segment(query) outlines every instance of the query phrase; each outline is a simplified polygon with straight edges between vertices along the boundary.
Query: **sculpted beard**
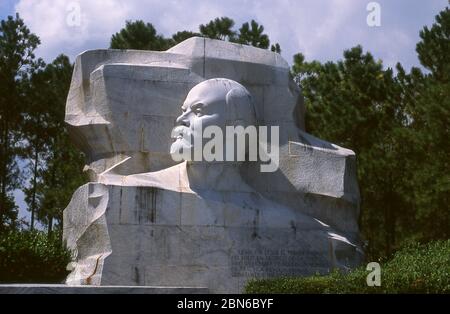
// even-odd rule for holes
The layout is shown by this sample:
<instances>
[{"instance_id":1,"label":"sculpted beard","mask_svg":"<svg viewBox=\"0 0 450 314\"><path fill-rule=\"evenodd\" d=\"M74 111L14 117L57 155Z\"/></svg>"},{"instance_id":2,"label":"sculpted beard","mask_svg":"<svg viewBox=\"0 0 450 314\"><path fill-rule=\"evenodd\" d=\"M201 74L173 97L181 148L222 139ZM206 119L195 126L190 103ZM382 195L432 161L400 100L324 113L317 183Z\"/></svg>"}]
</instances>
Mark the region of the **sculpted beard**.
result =
<instances>
[{"instance_id":1,"label":"sculpted beard","mask_svg":"<svg viewBox=\"0 0 450 314\"><path fill-rule=\"evenodd\" d=\"M176 127L172 131L171 138L175 140L171 146L170 153L175 161L190 160L191 158L191 153L193 149L192 139L193 135L191 129L185 126L181 125Z\"/></svg>"}]
</instances>

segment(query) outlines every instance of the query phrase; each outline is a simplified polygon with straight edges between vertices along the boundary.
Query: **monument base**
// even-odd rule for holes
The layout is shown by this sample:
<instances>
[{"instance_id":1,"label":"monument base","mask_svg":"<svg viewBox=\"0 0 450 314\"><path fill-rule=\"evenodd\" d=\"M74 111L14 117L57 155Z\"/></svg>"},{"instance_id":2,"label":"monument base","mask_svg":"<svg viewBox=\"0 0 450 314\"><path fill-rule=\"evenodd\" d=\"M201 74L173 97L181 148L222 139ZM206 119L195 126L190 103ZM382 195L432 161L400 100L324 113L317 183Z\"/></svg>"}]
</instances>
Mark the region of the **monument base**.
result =
<instances>
[{"instance_id":1,"label":"monument base","mask_svg":"<svg viewBox=\"0 0 450 314\"><path fill-rule=\"evenodd\" d=\"M204 294L209 293L208 289L203 287L169 287L147 286L71 286L60 284L11 284L9 285L0 285L0 294Z\"/></svg>"},{"instance_id":2,"label":"monument base","mask_svg":"<svg viewBox=\"0 0 450 314\"><path fill-rule=\"evenodd\" d=\"M207 287L211 293L242 293L248 280L256 278L294 277L328 273L337 268L346 270L358 266L363 257L358 247L328 226L295 210L283 207L262 198L257 193L245 192L228 192L216 193L197 190L197 194L177 192L149 187L117 186L90 183L78 188L64 214L64 237L69 247L76 248L77 260L72 264L73 270L65 282L70 285L115 286L174 286Z\"/></svg>"}]
</instances>

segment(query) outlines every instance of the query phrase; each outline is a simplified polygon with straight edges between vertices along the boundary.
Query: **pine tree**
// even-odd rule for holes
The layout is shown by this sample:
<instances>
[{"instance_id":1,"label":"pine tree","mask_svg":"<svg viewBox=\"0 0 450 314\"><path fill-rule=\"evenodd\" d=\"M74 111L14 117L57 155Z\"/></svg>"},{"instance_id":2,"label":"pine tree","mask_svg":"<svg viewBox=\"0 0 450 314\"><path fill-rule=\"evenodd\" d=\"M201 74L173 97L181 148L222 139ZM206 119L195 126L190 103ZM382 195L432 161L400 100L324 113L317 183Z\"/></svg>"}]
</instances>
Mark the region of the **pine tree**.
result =
<instances>
[{"instance_id":1,"label":"pine tree","mask_svg":"<svg viewBox=\"0 0 450 314\"><path fill-rule=\"evenodd\" d=\"M268 36L264 32L264 26L258 24L255 20L251 20L250 26L248 22L243 24L239 31L237 42L242 44L251 45L255 47L266 49L270 47L270 41Z\"/></svg>"},{"instance_id":2,"label":"pine tree","mask_svg":"<svg viewBox=\"0 0 450 314\"><path fill-rule=\"evenodd\" d=\"M234 26L235 22L231 18L225 17L220 17L222 18L217 18L204 25L202 23L199 27L200 33L205 37L213 39L234 41L236 32L232 30Z\"/></svg>"},{"instance_id":3,"label":"pine tree","mask_svg":"<svg viewBox=\"0 0 450 314\"><path fill-rule=\"evenodd\" d=\"M150 23L144 23L141 19L136 21L126 21L126 26L117 33L112 36L110 43L110 49L125 49L148 50L161 51L166 50L173 45L173 41L165 39L162 35L158 35L154 26Z\"/></svg>"},{"instance_id":4,"label":"pine tree","mask_svg":"<svg viewBox=\"0 0 450 314\"><path fill-rule=\"evenodd\" d=\"M20 150L22 115L21 115L23 103L22 86L22 78L26 77L33 71L35 60L34 51L39 43L39 39L36 35L32 34L18 14L14 17L10 16L5 20L2 20L0 24L0 232L6 224L14 225L17 217L17 208L13 200L12 192L21 185L20 174L20 170L17 164L17 158Z\"/></svg>"},{"instance_id":5,"label":"pine tree","mask_svg":"<svg viewBox=\"0 0 450 314\"><path fill-rule=\"evenodd\" d=\"M30 186L24 189L29 209L36 218L48 227L48 233L52 232L54 224L60 225L62 218L62 212L69 202L74 190L88 180L82 172L84 161L83 155L72 145L64 120L66 98L69 90L73 68L67 56L61 55L51 63L45 66L43 70L34 74L31 81L31 92L29 99L33 96L34 106L28 106L27 116L34 127L30 129L30 146L34 149L30 149L31 153L35 151L34 137L40 138L39 149L40 166L37 172L32 172L32 179ZM35 155L31 154L28 158L33 159ZM35 94L38 91L40 95Z\"/></svg>"}]
</instances>

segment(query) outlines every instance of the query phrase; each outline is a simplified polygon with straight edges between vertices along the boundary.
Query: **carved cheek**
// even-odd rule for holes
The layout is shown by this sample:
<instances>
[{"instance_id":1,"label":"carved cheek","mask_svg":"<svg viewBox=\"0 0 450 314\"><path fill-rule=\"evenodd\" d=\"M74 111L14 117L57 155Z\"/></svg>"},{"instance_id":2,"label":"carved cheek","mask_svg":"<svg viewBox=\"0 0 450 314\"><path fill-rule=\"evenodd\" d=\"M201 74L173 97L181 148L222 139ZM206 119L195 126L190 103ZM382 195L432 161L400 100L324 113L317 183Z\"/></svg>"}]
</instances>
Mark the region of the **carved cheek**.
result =
<instances>
[{"instance_id":1,"label":"carved cheek","mask_svg":"<svg viewBox=\"0 0 450 314\"><path fill-rule=\"evenodd\" d=\"M224 126L225 122L225 120L218 114L213 114L211 115L204 115L196 119L202 120L201 121L203 129L208 126L216 126L220 127Z\"/></svg>"}]
</instances>

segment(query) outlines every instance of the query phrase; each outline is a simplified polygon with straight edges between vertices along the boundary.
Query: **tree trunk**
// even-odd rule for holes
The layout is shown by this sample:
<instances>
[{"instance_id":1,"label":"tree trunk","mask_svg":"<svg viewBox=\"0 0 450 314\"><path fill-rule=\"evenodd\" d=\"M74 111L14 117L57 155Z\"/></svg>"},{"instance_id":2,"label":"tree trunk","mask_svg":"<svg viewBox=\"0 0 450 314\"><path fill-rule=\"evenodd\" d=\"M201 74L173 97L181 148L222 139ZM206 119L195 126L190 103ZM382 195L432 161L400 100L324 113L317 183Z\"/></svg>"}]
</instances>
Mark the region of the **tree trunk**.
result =
<instances>
[{"instance_id":1,"label":"tree trunk","mask_svg":"<svg viewBox=\"0 0 450 314\"><path fill-rule=\"evenodd\" d=\"M32 198L31 209L31 221L30 230L34 230L36 202L36 189L38 170L38 162L39 154L38 149L36 144L35 148L34 163L33 182Z\"/></svg>"},{"instance_id":2,"label":"tree trunk","mask_svg":"<svg viewBox=\"0 0 450 314\"><path fill-rule=\"evenodd\" d=\"M8 139L8 122L6 118L2 117L2 127L1 142L2 140L1 146L2 150L1 150L0 175L1 190L0 193L0 231L3 230L4 216L6 212L6 202L7 170L7 166L8 144L9 146Z\"/></svg>"},{"instance_id":3,"label":"tree trunk","mask_svg":"<svg viewBox=\"0 0 450 314\"><path fill-rule=\"evenodd\" d=\"M390 216L389 214L390 219L388 229L389 227L389 232L388 232L390 237L389 239L391 250L391 252L393 247L395 251L396 243L396 225L397 215L396 211L398 207L399 202L397 200L397 196L395 192L391 191L391 205Z\"/></svg>"},{"instance_id":4,"label":"tree trunk","mask_svg":"<svg viewBox=\"0 0 450 314\"><path fill-rule=\"evenodd\" d=\"M386 256L389 256L391 252L390 239L390 233L389 235L390 229L390 213L391 209L390 208L390 204L386 204L384 210L384 221L385 241L385 252Z\"/></svg>"},{"instance_id":5,"label":"tree trunk","mask_svg":"<svg viewBox=\"0 0 450 314\"><path fill-rule=\"evenodd\" d=\"M3 137L3 121L0 121L0 232L3 226L3 209L4 205L3 188L4 184L3 183L3 163L4 155L3 142L4 144Z\"/></svg>"},{"instance_id":6,"label":"tree trunk","mask_svg":"<svg viewBox=\"0 0 450 314\"><path fill-rule=\"evenodd\" d=\"M50 236L52 232L53 228L53 214L51 211L48 215L48 236ZM51 182L49 183L53 186L56 186L55 181L56 174L55 173L56 169L56 165L52 170ZM54 159L54 155L53 153L53 157Z\"/></svg>"},{"instance_id":7,"label":"tree trunk","mask_svg":"<svg viewBox=\"0 0 450 314\"><path fill-rule=\"evenodd\" d=\"M396 211L398 207L397 206L398 202L396 193L393 190L393 186L391 184L391 188L388 194L388 202L385 207L385 230L386 252L388 256L393 252L393 248L395 248L396 236L396 225L397 215Z\"/></svg>"},{"instance_id":8,"label":"tree trunk","mask_svg":"<svg viewBox=\"0 0 450 314\"><path fill-rule=\"evenodd\" d=\"M53 218L54 217L50 216L48 218L48 236L51 236L53 229Z\"/></svg>"}]
</instances>

